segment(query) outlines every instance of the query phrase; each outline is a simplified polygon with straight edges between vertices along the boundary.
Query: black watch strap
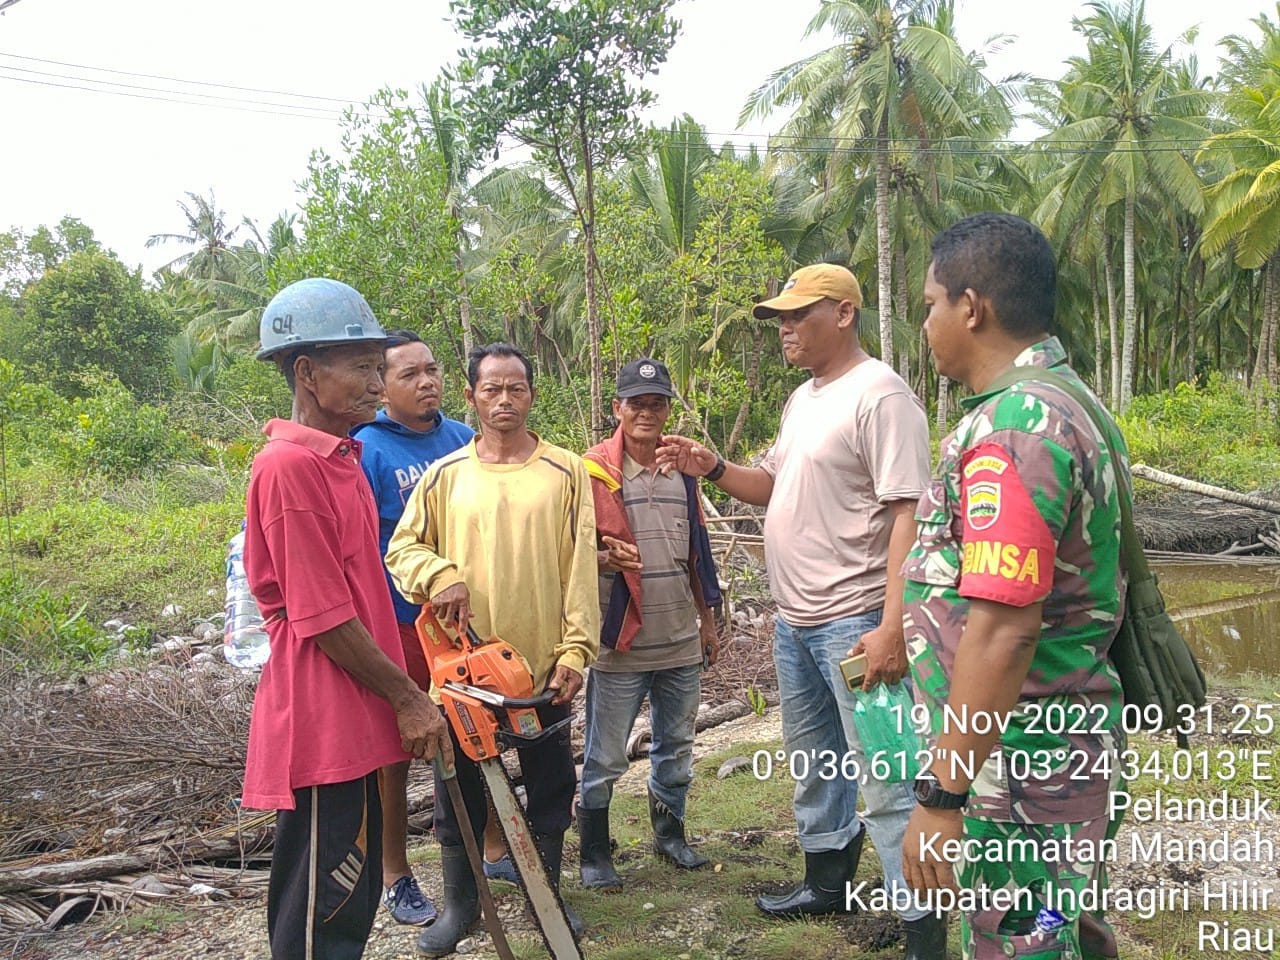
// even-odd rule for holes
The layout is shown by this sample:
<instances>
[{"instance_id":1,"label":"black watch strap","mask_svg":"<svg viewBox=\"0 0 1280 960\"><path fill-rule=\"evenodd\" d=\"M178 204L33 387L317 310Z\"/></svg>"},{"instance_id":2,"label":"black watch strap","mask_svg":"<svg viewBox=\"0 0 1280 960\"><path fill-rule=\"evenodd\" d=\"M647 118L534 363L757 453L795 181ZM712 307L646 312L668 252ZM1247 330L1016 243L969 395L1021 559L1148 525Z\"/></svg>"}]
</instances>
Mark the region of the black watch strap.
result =
<instances>
[{"instance_id":1,"label":"black watch strap","mask_svg":"<svg viewBox=\"0 0 1280 960\"><path fill-rule=\"evenodd\" d=\"M717 455L716 465L704 475L706 480L715 483L724 475L726 468L726 462L722 456Z\"/></svg>"},{"instance_id":2,"label":"black watch strap","mask_svg":"<svg viewBox=\"0 0 1280 960\"><path fill-rule=\"evenodd\" d=\"M968 800L968 793L955 793L943 789L935 777L928 773L918 776L914 782L914 791L917 802L922 806L928 808L951 810L960 809L966 805Z\"/></svg>"}]
</instances>

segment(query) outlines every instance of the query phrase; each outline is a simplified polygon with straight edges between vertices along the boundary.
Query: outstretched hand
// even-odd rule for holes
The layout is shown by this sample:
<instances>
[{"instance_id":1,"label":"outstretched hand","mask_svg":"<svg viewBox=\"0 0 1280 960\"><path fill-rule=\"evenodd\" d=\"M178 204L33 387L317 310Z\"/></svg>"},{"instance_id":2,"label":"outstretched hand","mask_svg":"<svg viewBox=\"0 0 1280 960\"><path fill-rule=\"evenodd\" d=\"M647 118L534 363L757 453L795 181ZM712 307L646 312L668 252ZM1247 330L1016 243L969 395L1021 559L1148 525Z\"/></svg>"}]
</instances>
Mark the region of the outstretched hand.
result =
<instances>
[{"instance_id":1,"label":"outstretched hand","mask_svg":"<svg viewBox=\"0 0 1280 960\"><path fill-rule=\"evenodd\" d=\"M674 469L688 476L702 477L716 467L717 455L705 446L689 438L677 435L664 435L657 449L656 454L658 466L665 474Z\"/></svg>"}]
</instances>

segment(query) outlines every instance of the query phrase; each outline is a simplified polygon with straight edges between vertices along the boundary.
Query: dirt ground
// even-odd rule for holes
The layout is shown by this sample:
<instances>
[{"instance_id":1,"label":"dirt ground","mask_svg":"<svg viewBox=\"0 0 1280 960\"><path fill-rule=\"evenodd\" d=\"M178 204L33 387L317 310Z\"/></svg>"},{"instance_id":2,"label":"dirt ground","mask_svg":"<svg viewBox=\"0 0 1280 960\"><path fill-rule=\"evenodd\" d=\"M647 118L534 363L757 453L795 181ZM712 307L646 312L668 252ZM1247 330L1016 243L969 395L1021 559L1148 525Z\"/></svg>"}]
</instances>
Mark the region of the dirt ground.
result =
<instances>
[{"instance_id":1,"label":"dirt ground","mask_svg":"<svg viewBox=\"0 0 1280 960\"><path fill-rule=\"evenodd\" d=\"M66 927L54 933L26 938L13 944L7 956L13 960L143 960L183 960L194 957L217 957L229 960L268 960L265 897L261 895L239 900L177 900L157 906L131 910L116 916L96 917L84 924ZM695 760L720 752L733 743L781 740L781 719L775 708L761 717L752 715L700 733L695 750ZM380 911L365 953L366 960L411 960L417 929L396 925L384 911ZM518 891L507 884L494 885L500 917L509 937L535 943L537 934ZM616 790L639 796L644 795L648 761L638 761L620 780ZM479 927L460 949L479 958L497 956ZM419 865L416 872L425 891L438 902L441 891L435 869ZM434 846L430 838L417 838L410 846ZM566 855L566 878L573 878L572 858ZM584 947L590 956L590 943ZM535 947L531 956L540 955Z\"/></svg>"}]
</instances>

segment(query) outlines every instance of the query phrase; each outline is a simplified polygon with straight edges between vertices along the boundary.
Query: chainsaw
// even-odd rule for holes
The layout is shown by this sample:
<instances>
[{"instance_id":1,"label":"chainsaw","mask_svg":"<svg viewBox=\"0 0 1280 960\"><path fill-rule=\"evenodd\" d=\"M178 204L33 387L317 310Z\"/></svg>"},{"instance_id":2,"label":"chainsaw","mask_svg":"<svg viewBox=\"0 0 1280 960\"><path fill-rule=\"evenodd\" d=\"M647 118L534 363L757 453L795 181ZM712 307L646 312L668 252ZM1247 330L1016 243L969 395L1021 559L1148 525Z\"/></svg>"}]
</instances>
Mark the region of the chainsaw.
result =
<instances>
[{"instance_id":1,"label":"chainsaw","mask_svg":"<svg viewBox=\"0 0 1280 960\"><path fill-rule=\"evenodd\" d=\"M535 708L549 704L556 691L534 695L532 676L522 655L510 644L498 638L482 641L469 624L455 644L439 623L429 603L424 605L415 625L435 689L439 692L448 722L464 754L477 763L547 949L555 960L583 960L564 907L538 852L522 808L517 799L499 754L508 748L531 746L548 739L570 722L567 717L543 729ZM473 869L490 933L501 953L506 944L492 900L465 805L455 779L445 779Z\"/></svg>"}]
</instances>

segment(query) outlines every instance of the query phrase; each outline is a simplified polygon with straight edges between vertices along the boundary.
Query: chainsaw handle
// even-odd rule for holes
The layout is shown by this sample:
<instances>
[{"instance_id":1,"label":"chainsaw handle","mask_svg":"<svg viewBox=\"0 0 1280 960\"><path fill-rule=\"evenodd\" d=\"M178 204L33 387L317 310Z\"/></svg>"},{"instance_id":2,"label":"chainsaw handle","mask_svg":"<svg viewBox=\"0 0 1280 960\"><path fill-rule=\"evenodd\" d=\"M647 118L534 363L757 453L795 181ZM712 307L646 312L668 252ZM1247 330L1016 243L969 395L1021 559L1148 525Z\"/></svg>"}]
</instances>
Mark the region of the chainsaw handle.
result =
<instances>
[{"instance_id":1,"label":"chainsaw handle","mask_svg":"<svg viewBox=\"0 0 1280 960\"><path fill-rule=\"evenodd\" d=\"M549 689L534 697L524 698L504 697L504 705L509 708L535 708L549 705L558 691Z\"/></svg>"}]
</instances>

